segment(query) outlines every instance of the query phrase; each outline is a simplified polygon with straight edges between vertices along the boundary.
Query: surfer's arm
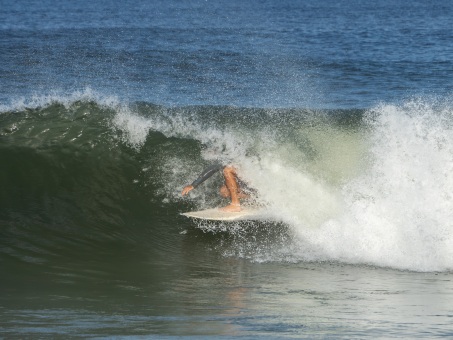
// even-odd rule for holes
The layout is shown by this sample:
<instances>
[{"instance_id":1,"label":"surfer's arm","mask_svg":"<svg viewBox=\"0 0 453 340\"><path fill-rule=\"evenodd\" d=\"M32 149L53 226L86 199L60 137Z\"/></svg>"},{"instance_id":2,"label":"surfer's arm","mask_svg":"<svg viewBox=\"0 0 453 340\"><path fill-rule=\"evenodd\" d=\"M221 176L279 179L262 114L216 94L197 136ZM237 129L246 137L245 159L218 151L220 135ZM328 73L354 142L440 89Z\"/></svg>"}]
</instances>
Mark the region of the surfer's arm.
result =
<instances>
[{"instance_id":1,"label":"surfer's arm","mask_svg":"<svg viewBox=\"0 0 453 340\"><path fill-rule=\"evenodd\" d=\"M190 191L194 189L209 178L215 173L220 170L223 169L224 166L220 164L215 164L205 169L199 176L192 184L187 186L183 188L182 194L183 196L190 192Z\"/></svg>"},{"instance_id":2,"label":"surfer's arm","mask_svg":"<svg viewBox=\"0 0 453 340\"><path fill-rule=\"evenodd\" d=\"M193 181L191 185L194 188L198 187L198 186L209 178L215 173L222 169L223 169L224 166L220 164L216 164L207 168L201 173L197 179Z\"/></svg>"}]
</instances>

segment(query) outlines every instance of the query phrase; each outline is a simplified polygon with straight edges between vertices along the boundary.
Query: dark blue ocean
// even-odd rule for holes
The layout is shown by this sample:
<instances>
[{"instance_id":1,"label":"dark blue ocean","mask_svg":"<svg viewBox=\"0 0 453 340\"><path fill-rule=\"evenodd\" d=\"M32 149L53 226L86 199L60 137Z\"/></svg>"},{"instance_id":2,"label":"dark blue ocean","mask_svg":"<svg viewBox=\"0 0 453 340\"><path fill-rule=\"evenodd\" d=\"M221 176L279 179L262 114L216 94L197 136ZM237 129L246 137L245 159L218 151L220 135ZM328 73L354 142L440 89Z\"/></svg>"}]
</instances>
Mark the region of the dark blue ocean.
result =
<instances>
[{"instance_id":1,"label":"dark blue ocean","mask_svg":"<svg viewBox=\"0 0 453 340\"><path fill-rule=\"evenodd\" d=\"M51 1L0 0L0 338L171 338L175 337L234 338L441 338L453 336L453 60L453 1L354 0L206 1ZM266 211L259 221L207 222L187 218L180 213L229 204L217 193L224 180L218 173L184 198L180 192L208 165L216 162L233 163L242 182L254 190L243 205L258 205Z\"/></svg>"},{"instance_id":2,"label":"dark blue ocean","mask_svg":"<svg viewBox=\"0 0 453 340\"><path fill-rule=\"evenodd\" d=\"M137 100L166 105L225 105L263 107L344 108L367 108L381 102L395 102L416 95L449 96L453 85L451 78L453 49L451 24L452 4L448 1L367 1L361 0L341 1L126 1L120 4L109 1L3 1L0 16L1 40L1 103L10 103L13 99L47 95L51 93L66 94L90 88L105 95L113 95L128 101Z\"/></svg>"}]
</instances>

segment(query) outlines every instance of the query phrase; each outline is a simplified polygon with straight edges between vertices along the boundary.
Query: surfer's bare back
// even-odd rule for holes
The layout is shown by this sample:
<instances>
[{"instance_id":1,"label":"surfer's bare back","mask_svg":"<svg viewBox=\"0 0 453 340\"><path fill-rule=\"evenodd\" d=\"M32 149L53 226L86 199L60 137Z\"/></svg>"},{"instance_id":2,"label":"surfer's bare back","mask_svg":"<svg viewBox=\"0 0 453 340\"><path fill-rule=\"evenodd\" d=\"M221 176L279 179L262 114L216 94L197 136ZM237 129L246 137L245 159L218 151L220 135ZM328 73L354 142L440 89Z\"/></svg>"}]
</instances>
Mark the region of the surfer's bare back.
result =
<instances>
[{"instance_id":1,"label":"surfer's bare back","mask_svg":"<svg viewBox=\"0 0 453 340\"><path fill-rule=\"evenodd\" d=\"M223 169L223 173L225 181L225 183L220 189L220 193L222 197L231 197L231 204L219 209L226 212L237 212L241 211L241 208L239 198L247 197L241 191L238 183L236 170L232 165L224 166L220 164L216 164L205 169L195 181L191 184L183 188L182 193L183 196L188 194L192 190L205 181L215 173L218 171Z\"/></svg>"}]
</instances>

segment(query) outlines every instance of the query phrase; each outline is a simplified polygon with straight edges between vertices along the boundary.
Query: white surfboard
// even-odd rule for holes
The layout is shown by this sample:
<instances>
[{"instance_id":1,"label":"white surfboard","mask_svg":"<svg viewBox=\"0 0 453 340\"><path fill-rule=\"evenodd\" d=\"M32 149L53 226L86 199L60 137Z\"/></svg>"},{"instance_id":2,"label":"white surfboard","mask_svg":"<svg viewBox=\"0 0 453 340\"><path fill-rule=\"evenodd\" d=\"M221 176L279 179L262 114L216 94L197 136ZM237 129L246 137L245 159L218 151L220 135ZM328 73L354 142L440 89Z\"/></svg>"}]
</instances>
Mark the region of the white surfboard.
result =
<instances>
[{"instance_id":1,"label":"white surfboard","mask_svg":"<svg viewBox=\"0 0 453 340\"><path fill-rule=\"evenodd\" d=\"M208 220L227 221L250 220L257 220L263 214L263 210L258 208L248 207L243 207L241 211L237 212L226 212L222 211L218 208L214 208L205 210L197 211L182 213L182 215L193 218Z\"/></svg>"}]
</instances>

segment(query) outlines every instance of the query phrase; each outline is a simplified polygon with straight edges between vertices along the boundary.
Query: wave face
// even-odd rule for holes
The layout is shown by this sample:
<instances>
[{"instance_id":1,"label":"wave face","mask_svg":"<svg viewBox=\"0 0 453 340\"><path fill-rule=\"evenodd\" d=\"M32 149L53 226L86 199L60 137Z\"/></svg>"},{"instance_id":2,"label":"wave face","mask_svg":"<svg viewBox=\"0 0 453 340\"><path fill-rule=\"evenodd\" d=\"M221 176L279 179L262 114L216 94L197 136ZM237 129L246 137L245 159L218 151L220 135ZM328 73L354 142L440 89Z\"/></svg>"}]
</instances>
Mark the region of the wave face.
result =
<instances>
[{"instance_id":1,"label":"wave face","mask_svg":"<svg viewBox=\"0 0 453 340\"><path fill-rule=\"evenodd\" d=\"M380 105L368 110L340 110L270 109L215 106L165 107L143 102L127 103L87 91L69 96L41 97L3 107L0 116L0 186L1 255L5 262L19 260L31 263L45 263L48 259L81 251L102 253L102 249L114 243L119 247L151 247L157 251L170 243L171 225L188 223L176 216L184 210L210 207L226 203L216 194L223 178L216 175L192 193L190 198L180 198L181 188L192 181L208 165L216 160L235 164L243 180L256 190L255 201L266 206L275 226L282 224L288 229L284 243L276 239L268 254L248 243L230 244L225 254L244 256L255 261L337 261L423 271L444 271L453 269L453 198L452 159L453 149L452 106L449 100L416 99L397 105ZM199 225L203 230L216 231L214 226Z\"/></svg>"}]
</instances>

